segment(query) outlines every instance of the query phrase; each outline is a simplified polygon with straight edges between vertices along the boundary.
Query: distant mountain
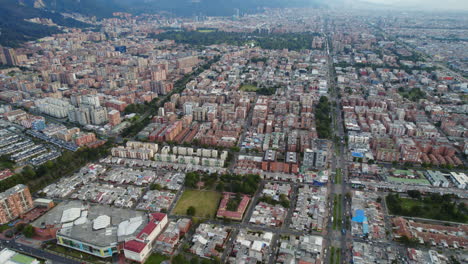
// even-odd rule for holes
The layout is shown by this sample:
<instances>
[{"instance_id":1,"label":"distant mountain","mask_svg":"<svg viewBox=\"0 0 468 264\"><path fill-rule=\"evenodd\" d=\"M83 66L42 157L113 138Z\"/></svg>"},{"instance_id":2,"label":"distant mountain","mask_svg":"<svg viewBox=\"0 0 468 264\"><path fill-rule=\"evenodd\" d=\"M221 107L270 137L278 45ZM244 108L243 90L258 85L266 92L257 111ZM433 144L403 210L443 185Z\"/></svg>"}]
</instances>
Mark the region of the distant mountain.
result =
<instances>
[{"instance_id":1,"label":"distant mountain","mask_svg":"<svg viewBox=\"0 0 468 264\"><path fill-rule=\"evenodd\" d=\"M294 7L317 6L318 0L201 0L197 1L181 0L146 0L146 2L163 9L179 15L184 15L188 16L197 14L212 16L226 16L233 15L236 9L238 9L243 13L247 12L248 13L257 12L266 7L274 8L283 7Z\"/></svg>"},{"instance_id":2,"label":"distant mountain","mask_svg":"<svg viewBox=\"0 0 468 264\"><path fill-rule=\"evenodd\" d=\"M58 26L77 27L81 28L90 26L90 25L73 19L64 17L59 13L40 8L34 8L35 5L39 7L43 4L44 0L0 0L0 45L14 47L23 42L32 40L60 32L60 30L55 26L51 26L25 21L34 18L49 19L54 24Z\"/></svg>"},{"instance_id":3,"label":"distant mountain","mask_svg":"<svg viewBox=\"0 0 468 264\"><path fill-rule=\"evenodd\" d=\"M242 13L252 13L261 11L265 7L275 8L276 7L294 7L319 6L323 0L0 0L0 45L9 46L16 46L20 43L42 37L59 32L58 28L54 26L48 26L25 21L33 18L50 19L55 24L59 26L78 27L86 27L91 25L72 19L64 17L61 13L77 13L88 16L95 16L99 18L111 17L113 12L127 12L135 14L147 13L163 11L167 11L179 16L192 16L196 15L219 16L229 16L235 14L237 8Z\"/></svg>"},{"instance_id":4,"label":"distant mountain","mask_svg":"<svg viewBox=\"0 0 468 264\"><path fill-rule=\"evenodd\" d=\"M236 8L243 12L256 12L265 7L292 7L317 6L319 1L324 0L18 0L25 5L32 7L38 7L51 11L71 13L78 13L89 16L96 16L100 18L112 16L112 12L129 12L135 14L163 11L167 11L182 16L202 15L215 16L226 16L233 15Z\"/></svg>"}]
</instances>

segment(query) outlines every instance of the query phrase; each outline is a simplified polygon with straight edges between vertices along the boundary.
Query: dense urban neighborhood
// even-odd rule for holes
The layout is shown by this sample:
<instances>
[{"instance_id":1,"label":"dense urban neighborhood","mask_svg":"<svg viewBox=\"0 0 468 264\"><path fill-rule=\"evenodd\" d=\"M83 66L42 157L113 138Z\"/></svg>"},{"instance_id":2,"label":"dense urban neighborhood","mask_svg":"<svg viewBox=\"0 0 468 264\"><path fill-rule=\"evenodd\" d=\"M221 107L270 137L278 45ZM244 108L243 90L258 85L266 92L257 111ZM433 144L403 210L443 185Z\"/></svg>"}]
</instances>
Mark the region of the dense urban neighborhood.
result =
<instances>
[{"instance_id":1,"label":"dense urban neighborhood","mask_svg":"<svg viewBox=\"0 0 468 264\"><path fill-rule=\"evenodd\" d=\"M57 25L53 18L30 17L27 23L57 27L61 30L39 39L29 39L16 47L0 46L0 264L45 263L148 263L264 263L447 264L468 263L468 24L466 13L384 12L302 8L267 8L254 12L243 12L238 9L230 16L176 16L167 12L134 14L116 11L108 18L90 17L75 13L65 13L65 17L93 27ZM42 1L33 1L35 8L44 8Z\"/></svg>"}]
</instances>

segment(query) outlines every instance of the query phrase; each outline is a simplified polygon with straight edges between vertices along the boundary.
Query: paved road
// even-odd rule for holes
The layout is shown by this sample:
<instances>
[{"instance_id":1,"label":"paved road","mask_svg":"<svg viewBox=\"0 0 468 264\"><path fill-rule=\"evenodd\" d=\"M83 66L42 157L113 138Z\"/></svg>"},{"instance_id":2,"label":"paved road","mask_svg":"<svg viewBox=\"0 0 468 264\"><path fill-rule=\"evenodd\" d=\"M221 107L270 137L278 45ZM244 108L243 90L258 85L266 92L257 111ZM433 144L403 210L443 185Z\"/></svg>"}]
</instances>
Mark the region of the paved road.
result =
<instances>
[{"instance_id":1,"label":"paved road","mask_svg":"<svg viewBox=\"0 0 468 264\"><path fill-rule=\"evenodd\" d=\"M335 81L336 76L334 70L333 59L330 53L329 38L327 37L328 68L328 78L330 98L330 103L332 104L331 115L334 126L334 134L339 140L335 143L335 147L338 151L337 155L333 155L331 163L331 169L334 174L338 168L341 172L341 178L338 183L335 173L335 179L329 182L328 189L329 187L329 204L333 204L335 196L342 197L339 202L341 211L337 212L337 218L341 218L341 223L337 223L337 230L333 230L333 222L339 219L332 219L334 210L332 206L329 207L330 211L327 228L327 234L325 241L328 248L327 253L324 257L324 263L330 263L330 247L341 248L341 263L349 263L351 259L351 253L348 249L352 243L350 235L341 233L342 229L350 229L346 225L346 220L351 214L350 201L347 201L346 195L350 190L348 183L348 175L346 157L346 146L343 140L345 134L343 124L340 100L338 96L339 90L337 90Z\"/></svg>"},{"instance_id":2,"label":"paved road","mask_svg":"<svg viewBox=\"0 0 468 264\"><path fill-rule=\"evenodd\" d=\"M239 140L237 145L240 149L242 145L242 143L245 139L247 131L249 131L252 123L251 123L253 116L254 108L256 104L258 97L256 94L253 104L251 105L248 113L242 128L242 132L239 138ZM231 173L234 173L235 167L237 163L239 155L241 154L240 152L232 153L232 155L234 155L234 157L228 169Z\"/></svg>"}]
</instances>

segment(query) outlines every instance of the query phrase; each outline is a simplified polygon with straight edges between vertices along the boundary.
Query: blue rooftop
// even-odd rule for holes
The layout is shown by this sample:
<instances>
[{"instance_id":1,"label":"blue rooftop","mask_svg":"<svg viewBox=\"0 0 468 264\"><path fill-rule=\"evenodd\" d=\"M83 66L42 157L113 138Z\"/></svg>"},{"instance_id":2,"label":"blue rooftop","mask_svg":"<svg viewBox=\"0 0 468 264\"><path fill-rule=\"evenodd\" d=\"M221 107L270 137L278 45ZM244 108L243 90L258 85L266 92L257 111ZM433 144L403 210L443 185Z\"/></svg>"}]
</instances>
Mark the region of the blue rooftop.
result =
<instances>
[{"instance_id":1,"label":"blue rooftop","mask_svg":"<svg viewBox=\"0 0 468 264\"><path fill-rule=\"evenodd\" d=\"M361 223L365 222L367 219L366 219L364 210L360 210L360 209L355 211L355 215L352 219L352 221L356 222Z\"/></svg>"},{"instance_id":2,"label":"blue rooftop","mask_svg":"<svg viewBox=\"0 0 468 264\"><path fill-rule=\"evenodd\" d=\"M364 156L364 154L359 152L352 152L352 156L354 157L363 158Z\"/></svg>"},{"instance_id":3,"label":"blue rooftop","mask_svg":"<svg viewBox=\"0 0 468 264\"><path fill-rule=\"evenodd\" d=\"M362 228L363 226L363 233L364 235L369 233L369 228L368 224L363 224Z\"/></svg>"}]
</instances>

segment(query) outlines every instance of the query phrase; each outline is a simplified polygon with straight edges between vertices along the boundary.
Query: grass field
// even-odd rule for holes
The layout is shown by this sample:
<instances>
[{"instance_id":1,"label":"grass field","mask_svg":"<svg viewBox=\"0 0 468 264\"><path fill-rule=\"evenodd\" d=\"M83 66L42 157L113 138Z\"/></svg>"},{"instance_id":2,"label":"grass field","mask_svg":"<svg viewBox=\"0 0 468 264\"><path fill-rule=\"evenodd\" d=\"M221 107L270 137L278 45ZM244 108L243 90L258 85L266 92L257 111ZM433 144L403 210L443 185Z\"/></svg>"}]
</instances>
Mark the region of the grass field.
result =
<instances>
[{"instance_id":1,"label":"grass field","mask_svg":"<svg viewBox=\"0 0 468 264\"><path fill-rule=\"evenodd\" d=\"M187 209L191 206L196 207L195 216L205 218L212 218L215 216L219 202L221 198L221 194L217 192L211 191L185 190L173 211L174 214L182 215L186 215Z\"/></svg>"},{"instance_id":2,"label":"grass field","mask_svg":"<svg viewBox=\"0 0 468 264\"><path fill-rule=\"evenodd\" d=\"M342 200L342 195L340 194L336 195L335 193L334 197L333 208L333 229L336 230L341 230L342 225L341 220L342 222L342 214L341 216L342 209L341 198Z\"/></svg>"},{"instance_id":3,"label":"grass field","mask_svg":"<svg viewBox=\"0 0 468 264\"><path fill-rule=\"evenodd\" d=\"M405 178L391 177L387 177L387 180L391 182L400 183L415 184L426 185L430 185L430 183L428 180L420 178L413 179L407 178L409 179Z\"/></svg>"},{"instance_id":4,"label":"grass field","mask_svg":"<svg viewBox=\"0 0 468 264\"><path fill-rule=\"evenodd\" d=\"M337 230L337 226L338 214L339 214L338 209L338 196L336 195L334 195L333 212L333 229Z\"/></svg>"},{"instance_id":5,"label":"grass field","mask_svg":"<svg viewBox=\"0 0 468 264\"><path fill-rule=\"evenodd\" d=\"M330 264L340 264L341 252L340 253L341 249L339 248L331 247L330 256Z\"/></svg>"},{"instance_id":6,"label":"grass field","mask_svg":"<svg viewBox=\"0 0 468 264\"><path fill-rule=\"evenodd\" d=\"M335 183L337 184L341 184L342 182L342 173L341 169L336 169L336 175L335 179L336 177Z\"/></svg>"},{"instance_id":7,"label":"grass field","mask_svg":"<svg viewBox=\"0 0 468 264\"><path fill-rule=\"evenodd\" d=\"M8 224L3 224L5 225L0 225L0 233L1 233L13 227L8 226Z\"/></svg>"},{"instance_id":8,"label":"grass field","mask_svg":"<svg viewBox=\"0 0 468 264\"><path fill-rule=\"evenodd\" d=\"M405 198L401 198L401 204L402 208L409 210L414 206L418 205L419 206L424 206L424 203L420 201L412 199Z\"/></svg>"},{"instance_id":9,"label":"grass field","mask_svg":"<svg viewBox=\"0 0 468 264\"><path fill-rule=\"evenodd\" d=\"M258 87L254 85L248 84L243 84L240 88L241 91L252 92L256 92L258 89Z\"/></svg>"},{"instance_id":10,"label":"grass field","mask_svg":"<svg viewBox=\"0 0 468 264\"><path fill-rule=\"evenodd\" d=\"M199 29L201 30L197 30L197 32L204 33L211 33L216 31L213 29Z\"/></svg>"},{"instance_id":11,"label":"grass field","mask_svg":"<svg viewBox=\"0 0 468 264\"><path fill-rule=\"evenodd\" d=\"M336 248L335 251L335 262L336 264L340 264L341 262L340 263L341 253L341 248Z\"/></svg>"},{"instance_id":12,"label":"grass field","mask_svg":"<svg viewBox=\"0 0 468 264\"><path fill-rule=\"evenodd\" d=\"M169 259L169 257L160 254L154 253L150 255L150 256L145 263L146 264L159 264L164 261Z\"/></svg>"},{"instance_id":13,"label":"grass field","mask_svg":"<svg viewBox=\"0 0 468 264\"><path fill-rule=\"evenodd\" d=\"M420 198L405 198L390 194L385 199L390 215L398 215L412 217L424 218L445 221L468 223L468 210L465 205L453 199L449 196L443 196L436 194L427 195Z\"/></svg>"}]
</instances>

